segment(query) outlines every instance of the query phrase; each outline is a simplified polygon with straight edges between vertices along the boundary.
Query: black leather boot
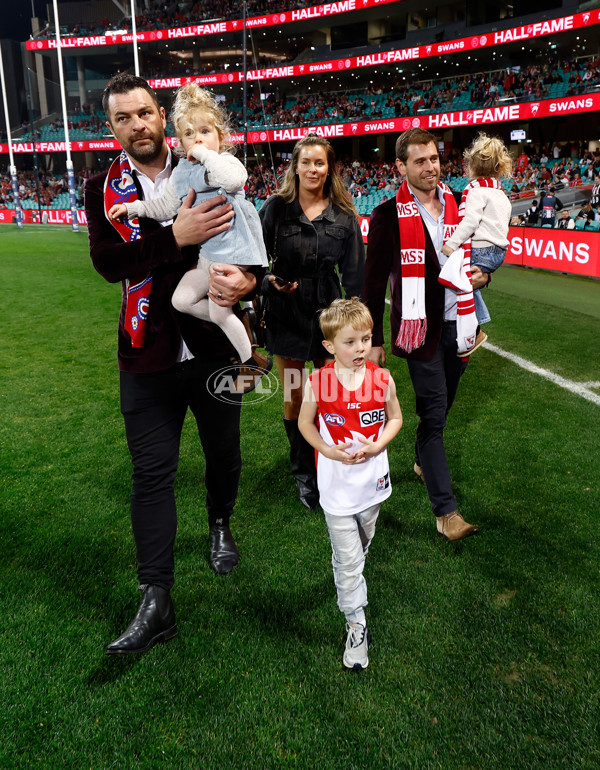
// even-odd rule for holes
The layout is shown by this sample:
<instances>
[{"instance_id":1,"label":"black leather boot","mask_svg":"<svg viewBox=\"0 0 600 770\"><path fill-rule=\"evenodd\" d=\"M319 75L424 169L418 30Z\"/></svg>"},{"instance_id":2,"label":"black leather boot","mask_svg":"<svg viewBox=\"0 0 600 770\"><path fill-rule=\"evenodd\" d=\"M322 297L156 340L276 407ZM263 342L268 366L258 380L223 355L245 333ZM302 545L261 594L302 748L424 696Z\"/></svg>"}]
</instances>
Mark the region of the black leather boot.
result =
<instances>
[{"instance_id":1,"label":"black leather boot","mask_svg":"<svg viewBox=\"0 0 600 770\"><path fill-rule=\"evenodd\" d=\"M107 655L138 653L145 652L158 643L167 641L177 635L177 629L173 605L169 591L159 586L153 585L141 585L138 590L142 591L142 600L135 617L124 633L118 638L106 647L105 651Z\"/></svg>"},{"instance_id":2,"label":"black leather boot","mask_svg":"<svg viewBox=\"0 0 600 770\"><path fill-rule=\"evenodd\" d=\"M229 517L213 517L209 515L210 566L218 575L225 575L230 573L239 561L239 553L235 542L229 527Z\"/></svg>"},{"instance_id":3,"label":"black leather boot","mask_svg":"<svg viewBox=\"0 0 600 770\"><path fill-rule=\"evenodd\" d=\"M284 424L290 447L290 461L292 473L296 481L300 501L309 509L314 509L318 505L319 499L314 454L314 450L303 437L299 430L297 420L289 420L284 418Z\"/></svg>"}]
</instances>

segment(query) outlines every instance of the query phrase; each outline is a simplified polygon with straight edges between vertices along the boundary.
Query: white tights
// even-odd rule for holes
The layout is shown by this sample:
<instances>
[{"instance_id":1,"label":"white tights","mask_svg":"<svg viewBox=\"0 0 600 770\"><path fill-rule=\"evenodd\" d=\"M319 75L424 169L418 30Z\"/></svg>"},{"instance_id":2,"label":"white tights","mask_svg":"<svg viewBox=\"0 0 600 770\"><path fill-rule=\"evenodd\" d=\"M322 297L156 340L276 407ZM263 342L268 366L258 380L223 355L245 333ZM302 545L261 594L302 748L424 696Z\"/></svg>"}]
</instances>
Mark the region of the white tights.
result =
<instances>
[{"instance_id":1,"label":"white tights","mask_svg":"<svg viewBox=\"0 0 600 770\"><path fill-rule=\"evenodd\" d=\"M233 312L232 307L223 307L212 301L208 294L210 261L201 255L197 267L188 271L181 279L172 297L172 304L180 312L192 315L197 318L214 323L221 328L237 351L241 362L247 361L252 355L251 345L243 323ZM248 268L238 266L242 271Z\"/></svg>"}]
</instances>

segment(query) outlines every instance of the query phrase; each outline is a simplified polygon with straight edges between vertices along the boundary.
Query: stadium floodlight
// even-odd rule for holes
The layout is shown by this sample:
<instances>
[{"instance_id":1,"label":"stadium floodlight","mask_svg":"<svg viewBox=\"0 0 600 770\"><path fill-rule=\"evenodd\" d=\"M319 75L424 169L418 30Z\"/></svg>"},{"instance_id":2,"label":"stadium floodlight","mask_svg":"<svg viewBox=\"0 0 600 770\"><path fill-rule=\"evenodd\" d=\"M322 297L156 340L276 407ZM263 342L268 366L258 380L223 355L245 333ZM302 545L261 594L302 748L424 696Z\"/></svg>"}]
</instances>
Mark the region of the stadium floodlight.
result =
<instances>
[{"instance_id":1,"label":"stadium floodlight","mask_svg":"<svg viewBox=\"0 0 600 770\"><path fill-rule=\"evenodd\" d=\"M247 137L248 133L247 106L247 5L246 0L243 0L243 115L242 113L244 138L243 149L243 161L245 168L247 164Z\"/></svg>"},{"instance_id":2,"label":"stadium floodlight","mask_svg":"<svg viewBox=\"0 0 600 770\"><path fill-rule=\"evenodd\" d=\"M139 62L137 42L136 16L135 5L135 0L131 0L131 9L132 31L132 40L134 59L134 65L135 75L139 77Z\"/></svg>"},{"instance_id":3,"label":"stadium floodlight","mask_svg":"<svg viewBox=\"0 0 600 770\"><path fill-rule=\"evenodd\" d=\"M10 172L16 216L16 221L18 228L22 228L24 216L20 200L16 166L14 164L14 158L9 117L7 100L6 87L3 63L2 49L0 45L0 77L1 83L7 135L10 163Z\"/></svg>"},{"instance_id":4,"label":"stadium floodlight","mask_svg":"<svg viewBox=\"0 0 600 770\"><path fill-rule=\"evenodd\" d=\"M65 146L67 157L66 165L67 173L67 180L70 203L72 223L72 228L75 233L79 231L77 212L77 208L74 172L70 146L65 86L62 60L62 56L60 36L60 28L57 4L57 0L53 0L57 55L59 74L59 82L63 117L65 140Z\"/></svg>"}]
</instances>

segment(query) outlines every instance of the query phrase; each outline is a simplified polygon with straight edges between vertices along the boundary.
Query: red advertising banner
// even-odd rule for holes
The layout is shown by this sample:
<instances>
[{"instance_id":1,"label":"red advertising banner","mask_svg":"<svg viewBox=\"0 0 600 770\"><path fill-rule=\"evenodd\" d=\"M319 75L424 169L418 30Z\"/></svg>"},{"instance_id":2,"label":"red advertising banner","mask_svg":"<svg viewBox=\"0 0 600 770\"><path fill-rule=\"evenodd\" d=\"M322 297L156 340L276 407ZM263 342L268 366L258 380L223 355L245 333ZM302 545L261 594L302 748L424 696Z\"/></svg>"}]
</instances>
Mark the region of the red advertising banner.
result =
<instances>
[{"instance_id":1,"label":"red advertising banner","mask_svg":"<svg viewBox=\"0 0 600 770\"><path fill-rule=\"evenodd\" d=\"M591 232L571 230L559 230L543 228L511 227L509 231L509 247L505 263L594 277L600 277L600 234Z\"/></svg>"},{"instance_id":2,"label":"red advertising banner","mask_svg":"<svg viewBox=\"0 0 600 770\"><path fill-rule=\"evenodd\" d=\"M576 274L584 276L600 278L600 233L581 231L557 230L542 228L510 227L509 232L510 243L505 262L510 264ZM49 224L71 225L71 210L62 210L42 209L42 217ZM39 212L35 210L24 210L25 224L38 224L41 220ZM0 209L0 224L14 222L15 211L11 209ZM364 243L368 241L369 217L359 217ZM79 210L77 216L79 225L87 225L85 211Z\"/></svg>"},{"instance_id":3,"label":"red advertising banner","mask_svg":"<svg viewBox=\"0 0 600 770\"><path fill-rule=\"evenodd\" d=\"M349 123L292 128L252 130L248 131L248 141L252 143L290 141L296 141L311 132L331 138L404 131L410 128L419 127L429 130L445 129L457 126L473 126L518 121L526 121L531 119L596 111L600 109L600 93L579 96L531 102L452 112L446 112L391 119L382 119L357 123ZM237 133L233 138L234 142L243 141L243 135Z\"/></svg>"},{"instance_id":4,"label":"red advertising banner","mask_svg":"<svg viewBox=\"0 0 600 770\"><path fill-rule=\"evenodd\" d=\"M339 0L324 5L292 10L274 14L248 18L246 22L247 29L262 28L277 26L304 20L319 19L334 15L342 14L386 4L399 2L403 0ZM243 18L233 20L202 23L170 29L137 32L137 42L162 41L185 38L191 38L239 31L243 30ZM61 48L76 48L123 44L132 44L134 34L127 32L109 32L104 34L88 37L61 37ZM26 43L27 50L37 51L57 48L56 39L30 40Z\"/></svg>"},{"instance_id":5,"label":"red advertising banner","mask_svg":"<svg viewBox=\"0 0 600 770\"><path fill-rule=\"evenodd\" d=\"M447 112L399 118L315 126L306 125L294 128L248 130L248 142L252 144L270 142L297 141L310 132L329 138L338 138L394 132L399 133L413 127L420 127L433 131L460 126L475 126L517 121L525 121L537 118L592 112L600 110L600 93L570 97L452 112ZM114 139L93 141L70 141L70 151L90 151L111 150L120 151L120 145ZM36 142L36 150L43 153L65 152L66 146L64 141L50 142ZM13 143L13 153L33 153L33 142ZM244 133L235 133L231 135L231 143L238 144L244 141ZM0 154L8 152L8 144L0 144ZM177 146L177 140L173 137L167 137L170 146Z\"/></svg>"},{"instance_id":6,"label":"red advertising banner","mask_svg":"<svg viewBox=\"0 0 600 770\"><path fill-rule=\"evenodd\" d=\"M71 151L121 151L121 146L115 139L107 139L106 140L88 141L69 141ZM35 142L35 151L44 153L59 152L66 152L66 142L64 141L46 142ZM34 146L32 142L22 142L20 143L13 143L13 153L32 153ZM167 144L173 148L178 145L178 140L174 137L166 137ZM8 153L8 144L0 144L0 154L4 153ZM243 143L243 135L241 140Z\"/></svg>"},{"instance_id":7,"label":"red advertising banner","mask_svg":"<svg viewBox=\"0 0 600 770\"><path fill-rule=\"evenodd\" d=\"M42 209L41 216L37 209L32 210L23 210L24 224L38 224L42 222L45 224L50 224L71 225L71 210L65 210ZM15 211L11 209L0 209L0 224L5 223L13 223L15 216ZM77 220L79 225L87 225L86 211L78 210L77 215Z\"/></svg>"}]
</instances>

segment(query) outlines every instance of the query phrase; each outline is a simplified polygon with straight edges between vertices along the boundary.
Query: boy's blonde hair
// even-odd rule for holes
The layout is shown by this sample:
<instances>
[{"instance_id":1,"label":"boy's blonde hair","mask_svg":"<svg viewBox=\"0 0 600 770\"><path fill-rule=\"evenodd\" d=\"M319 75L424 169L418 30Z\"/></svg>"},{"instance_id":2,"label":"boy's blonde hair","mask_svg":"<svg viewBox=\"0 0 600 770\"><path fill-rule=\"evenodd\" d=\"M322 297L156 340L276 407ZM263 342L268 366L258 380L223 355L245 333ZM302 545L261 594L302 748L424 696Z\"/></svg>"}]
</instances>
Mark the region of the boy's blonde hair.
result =
<instances>
[{"instance_id":1,"label":"boy's blonde hair","mask_svg":"<svg viewBox=\"0 0 600 770\"><path fill-rule=\"evenodd\" d=\"M357 331L367 330L372 330L373 326L373 322L371 314L368 308L356 297L349 299L337 299L332 302L330 306L320 311L319 322L321 330L325 340L332 342L337 333L343 328L348 325Z\"/></svg>"},{"instance_id":2,"label":"boy's blonde hair","mask_svg":"<svg viewBox=\"0 0 600 770\"><path fill-rule=\"evenodd\" d=\"M501 139L496 137L489 137L484 133L480 133L475 139L471 145L464 153L468 176L473 179L480 177L511 178L513 169L513 161L506 147Z\"/></svg>"},{"instance_id":3,"label":"boy's blonde hair","mask_svg":"<svg viewBox=\"0 0 600 770\"><path fill-rule=\"evenodd\" d=\"M195 113L201 112L207 115L216 128L220 142L220 151L231 150L233 146L226 141L231 131L226 111L221 107L212 93L196 84L192 83L180 88L176 93L170 117L180 142L185 129L193 125L192 121Z\"/></svg>"}]
</instances>

